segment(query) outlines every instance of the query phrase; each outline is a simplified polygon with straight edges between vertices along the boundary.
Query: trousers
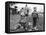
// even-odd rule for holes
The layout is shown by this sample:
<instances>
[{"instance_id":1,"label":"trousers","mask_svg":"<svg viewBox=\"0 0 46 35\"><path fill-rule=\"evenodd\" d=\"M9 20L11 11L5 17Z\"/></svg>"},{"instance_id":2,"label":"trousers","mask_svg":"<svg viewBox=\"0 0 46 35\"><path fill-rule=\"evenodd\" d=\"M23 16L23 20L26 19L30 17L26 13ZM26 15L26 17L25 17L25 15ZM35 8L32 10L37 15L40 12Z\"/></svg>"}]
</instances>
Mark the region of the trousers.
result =
<instances>
[{"instance_id":1,"label":"trousers","mask_svg":"<svg viewBox=\"0 0 46 35\"><path fill-rule=\"evenodd\" d=\"M37 18L33 18L33 27L35 27L36 26Z\"/></svg>"}]
</instances>

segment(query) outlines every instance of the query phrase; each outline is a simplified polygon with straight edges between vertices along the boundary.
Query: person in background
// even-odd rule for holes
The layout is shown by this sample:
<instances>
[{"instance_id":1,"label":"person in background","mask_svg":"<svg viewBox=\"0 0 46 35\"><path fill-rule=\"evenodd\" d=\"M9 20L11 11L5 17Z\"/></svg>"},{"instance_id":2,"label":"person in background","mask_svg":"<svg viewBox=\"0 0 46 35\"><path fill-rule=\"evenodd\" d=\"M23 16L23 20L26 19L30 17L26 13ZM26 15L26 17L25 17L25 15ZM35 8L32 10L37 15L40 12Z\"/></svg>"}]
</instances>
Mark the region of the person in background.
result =
<instances>
[{"instance_id":1,"label":"person in background","mask_svg":"<svg viewBox=\"0 0 46 35\"><path fill-rule=\"evenodd\" d=\"M39 19L37 11L36 12L37 8L35 7L34 6L34 10L32 14L33 22L33 29L38 30L36 25L37 21L37 19Z\"/></svg>"}]
</instances>

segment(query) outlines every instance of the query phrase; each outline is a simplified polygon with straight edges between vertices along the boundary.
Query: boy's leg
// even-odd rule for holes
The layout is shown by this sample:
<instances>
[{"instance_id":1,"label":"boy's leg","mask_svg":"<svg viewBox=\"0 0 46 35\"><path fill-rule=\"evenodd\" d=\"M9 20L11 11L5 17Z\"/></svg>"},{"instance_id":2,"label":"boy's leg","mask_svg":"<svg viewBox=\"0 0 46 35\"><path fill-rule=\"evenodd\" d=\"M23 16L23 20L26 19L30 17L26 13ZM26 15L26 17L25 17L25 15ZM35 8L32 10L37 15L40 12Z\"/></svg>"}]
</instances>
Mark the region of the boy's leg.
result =
<instances>
[{"instance_id":1,"label":"boy's leg","mask_svg":"<svg viewBox=\"0 0 46 35\"><path fill-rule=\"evenodd\" d=\"M37 30L38 30L36 25L37 19L34 19L33 26L34 29Z\"/></svg>"},{"instance_id":2,"label":"boy's leg","mask_svg":"<svg viewBox=\"0 0 46 35\"><path fill-rule=\"evenodd\" d=\"M36 20L37 19L33 18L33 27L37 26L36 25Z\"/></svg>"}]
</instances>

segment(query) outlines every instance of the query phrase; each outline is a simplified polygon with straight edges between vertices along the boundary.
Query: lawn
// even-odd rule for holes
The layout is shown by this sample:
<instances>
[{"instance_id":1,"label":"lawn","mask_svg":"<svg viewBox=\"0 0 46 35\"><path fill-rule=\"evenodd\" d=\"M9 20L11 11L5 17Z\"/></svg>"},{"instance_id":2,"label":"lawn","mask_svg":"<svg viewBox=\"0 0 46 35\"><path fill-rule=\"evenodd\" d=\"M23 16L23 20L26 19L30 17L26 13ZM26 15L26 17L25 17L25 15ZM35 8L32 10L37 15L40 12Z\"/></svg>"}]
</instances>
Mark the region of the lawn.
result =
<instances>
[{"instance_id":1,"label":"lawn","mask_svg":"<svg viewBox=\"0 0 46 35\"><path fill-rule=\"evenodd\" d=\"M17 26L18 25L20 24L16 22L19 22L20 18L21 18L20 15L14 15L10 14L10 29L15 31L15 30ZM39 15L39 19L37 23L37 27L39 30L43 30L43 25L44 21L43 17L44 18L43 16ZM18 29L19 32L21 29ZM30 20L31 20L31 19L30 18Z\"/></svg>"}]
</instances>

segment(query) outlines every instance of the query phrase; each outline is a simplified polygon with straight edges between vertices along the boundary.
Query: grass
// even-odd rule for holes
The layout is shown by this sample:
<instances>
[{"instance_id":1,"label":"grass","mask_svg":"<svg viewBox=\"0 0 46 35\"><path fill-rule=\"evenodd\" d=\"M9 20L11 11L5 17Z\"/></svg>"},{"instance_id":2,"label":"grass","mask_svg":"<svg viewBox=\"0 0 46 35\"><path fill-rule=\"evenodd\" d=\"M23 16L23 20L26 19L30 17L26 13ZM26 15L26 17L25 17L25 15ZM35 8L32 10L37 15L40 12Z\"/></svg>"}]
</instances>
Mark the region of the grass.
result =
<instances>
[{"instance_id":1,"label":"grass","mask_svg":"<svg viewBox=\"0 0 46 35\"><path fill-rule=\"evenodd\" d=\"M21 18L19 14L18 16L16 15L11 15L10 13L10 29L13 29L14 31L15 27L16 26L20 24L18 23L16 22L19 22L20 18ZM37 23L37 27L39 30L43 30L43 25L44 21L43 16L39 15L39 19ZM19 32L21 30L20 28ZM30 18L30 20L31 20L31 19Z\"/></svg>"}]
</instances>

